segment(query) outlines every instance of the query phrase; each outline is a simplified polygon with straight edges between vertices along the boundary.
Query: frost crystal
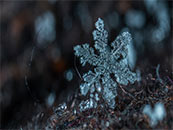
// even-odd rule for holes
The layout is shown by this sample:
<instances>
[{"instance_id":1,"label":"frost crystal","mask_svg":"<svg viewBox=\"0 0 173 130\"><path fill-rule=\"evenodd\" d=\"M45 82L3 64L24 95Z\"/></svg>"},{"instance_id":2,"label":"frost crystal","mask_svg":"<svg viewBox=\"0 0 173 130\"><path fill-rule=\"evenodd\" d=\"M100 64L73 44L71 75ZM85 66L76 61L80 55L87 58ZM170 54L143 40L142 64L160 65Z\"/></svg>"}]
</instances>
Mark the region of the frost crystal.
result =
<instances>
[{"instance_id":1,"label":"frost crystal","mask_svg":"<svg viewBox=\"0 0 173 130\"><path fill-rule=\"evenodd\" d=\"M83 75L83 77L84 83L80 85L80 89L83 96L87 95L88 92L93 93L99 93L106 102L110 108L114 108L115 106L115 98L117 95L116 87L117 89L117 83L124 85L126 85L129 83L134 83L137 79L136 73L131 72L129 68L128 63L127 57L128 51L127 46L132 43L132 39L130 33L128 32L124 32L120 35L111 43L111 48L108 44L108 33L104 28L104 23L102 19L98 18L98 20L95 24L96 28L97 29L93 31L93 38L95 42L94 46L98 54L95 54L95 50L91 47L87 43L82 45L78 45L74 47L75 53L76 56L80 57L80 61L83 67L87 63L88 63L93 66L94 66L94 70L87 73ZM99 100L98 96L95 96L96 100Z\"/></svg>"},{"instance_id":2,"label":"frost crystal","mask_svg":"<svg viewBox=\"0 0 173 130\"><path fill-rule=\"evenodd\" d=\"M164 105L162 103L158 102L159 103L156 103L153 110L152 109L150 105L146 105L143 110L143 113L147 115L150 119L150 125L151 127L155 127L158 123L158 121L162 121L163 119L166 115L166 111Z\"/></svg>"}]
</instances>

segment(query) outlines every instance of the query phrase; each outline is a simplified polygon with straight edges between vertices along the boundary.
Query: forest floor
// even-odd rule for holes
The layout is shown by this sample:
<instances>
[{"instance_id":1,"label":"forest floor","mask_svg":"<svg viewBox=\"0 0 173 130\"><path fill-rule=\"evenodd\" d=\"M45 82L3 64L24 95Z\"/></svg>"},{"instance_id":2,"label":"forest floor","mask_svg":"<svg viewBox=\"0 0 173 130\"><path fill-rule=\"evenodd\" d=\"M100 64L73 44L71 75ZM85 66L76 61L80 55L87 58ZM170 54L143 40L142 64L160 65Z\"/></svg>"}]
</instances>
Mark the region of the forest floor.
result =
<instances>
[{"instance_id":1,"label":"forest floor","mask_svg":"<svg viewBox=\"0 0 173 130\"><path fill-rule=\"evenodd\" d=\"M31 122L26 124L26 126L22 129L43 129L41 128L48 129L67 129L71 130L73 129L77 130L84 129L124 129L122 130L131 129L163 129L167 130L169 129L173 129L173 75L170 71L158 68L161 66L157 66L156 68L152 69L151 68L145 69L145 72L140 73L146 73L146 75L141 75L141 81L134 84L126 87L124 86L119 86L117 90L118 94L116 98L116 106L114 110L110 109L107 107L103 107L99 106L95 109L91 109L81 112L80 111L78 105L81 100L81 95L76 96L71 100L65 103L60 104L53 109L49 110L49 116L47 111L38 113L37 116L33 117ZM158 122L156 126L152 127L150 124L151 121L149 117L143 113L144 106L147 104L151 105L154 109L154 105L159 102L165 105L166 115L163 120Z\"/></svg>"}]
</instances>

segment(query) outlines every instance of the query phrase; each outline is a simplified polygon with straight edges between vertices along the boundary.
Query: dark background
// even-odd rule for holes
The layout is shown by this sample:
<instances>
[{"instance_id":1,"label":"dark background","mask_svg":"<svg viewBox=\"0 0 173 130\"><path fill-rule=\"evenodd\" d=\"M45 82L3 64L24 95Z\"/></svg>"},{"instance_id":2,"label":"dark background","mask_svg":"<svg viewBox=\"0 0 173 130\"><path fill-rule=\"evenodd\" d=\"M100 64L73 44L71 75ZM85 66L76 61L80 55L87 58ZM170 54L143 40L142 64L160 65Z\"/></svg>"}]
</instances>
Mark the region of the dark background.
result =
<instances>
[{"instance_id":1,"label":"dark background","mask_svg":"<svg viewBox=\"0 0 173 130\"><path fill-rule=\"evenodd\" d=\"M173 76L173 46L172 27L173 12L172 8L173 2L164 0L157 1L153 4L149 2L152 6L147 6L147 1L128 1L124 0L118 1L84 1L73 1L57 2L53 0L45 1L3 1L1 0L0 5L0 28L1 32L0 43L0 56L1 60L0 81L0 94L1 118L0 128L16 128L26 123L36 113L41 110L47 110L63 101L70 100L74 94L78 92L78 86L81 81L76 71L76 67L81 74L85 72L85 68L83 69L74 55L73 47L78 44L88 43L92 46L93 45L92 32L94 29L94 25L99 17L103 19L105 23L105 27L108 31L109 35L109 43L114 40L119 33L128 29L132 35L134 42L134 46L136 53L135 69L138 68L143 75L148 68L155 69L159 63L162 70L170 72ZM48 97L53 100L53 104L49 104ZM48 20L46 25L43 20Z\"/></svg>"}]
</instances>

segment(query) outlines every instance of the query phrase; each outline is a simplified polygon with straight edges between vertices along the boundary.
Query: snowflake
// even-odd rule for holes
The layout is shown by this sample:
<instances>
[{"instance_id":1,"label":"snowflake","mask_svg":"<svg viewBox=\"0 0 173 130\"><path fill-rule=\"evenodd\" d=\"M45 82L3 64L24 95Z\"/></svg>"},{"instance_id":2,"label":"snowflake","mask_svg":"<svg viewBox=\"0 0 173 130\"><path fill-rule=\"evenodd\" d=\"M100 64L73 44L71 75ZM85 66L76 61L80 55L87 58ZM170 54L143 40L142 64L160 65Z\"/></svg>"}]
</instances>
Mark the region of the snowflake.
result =
<instances>
[{"instance_id":1,"label":"snowflake","mask_svg":"<svg viewBox=\"0 0 173 130\"><path fill-rule=\"evenodd\" d=\"M93 38L95 42L94 46L96 50L95 50L91 47L87 43L82 45L78 45L74 47L76 57L80 57L80 61L83 67L84 66L88 63L93 66L94 66L94 70L92 72L91 70L87 73L83 75L83 79L84 81L85 82L80 85L81 94L85 96L89 91L90 93L90 97L93 98L95 97L95 101L98 101L98 93L100 94L102 98L103 98L110 108L115 108L115 98L117 95L116 87L117 89L117 83L124 85L126 85L129 83L134 83L137 79L136 73L131 72L128 65L128 61L127 57L128 51L127 46L132 43L132 39L130 33L128 32L124 32L115 39L111 44L111 46L108 45L108 33L104 28L104 23L102 19L98 18L98 20L95 24L96 28L97 29L93 31ZM94 52L97 51L98 55ZM93 95L95 92L95 96Z\"/></svg>"}]
</instances>

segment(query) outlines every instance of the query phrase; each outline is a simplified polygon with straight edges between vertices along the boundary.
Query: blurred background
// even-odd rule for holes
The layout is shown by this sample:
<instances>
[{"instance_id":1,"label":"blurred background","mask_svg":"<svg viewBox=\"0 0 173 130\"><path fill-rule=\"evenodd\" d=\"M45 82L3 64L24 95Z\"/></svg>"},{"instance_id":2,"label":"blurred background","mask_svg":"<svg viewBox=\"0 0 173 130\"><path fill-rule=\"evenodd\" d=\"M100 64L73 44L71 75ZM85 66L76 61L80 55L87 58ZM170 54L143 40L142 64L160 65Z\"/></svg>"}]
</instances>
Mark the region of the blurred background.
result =
<instances>
[{"instance_id":1,"label":"blurred background","mask_svg":"<svg viewBox=\"0 0 173 130\"><path fill-rule=\"evenodd\" d=\"M173 2L165 0L157 0L131 1L127 0L105 1L86 2L78 1L73 1L58 2L54 0L19 1L6 1L1 0L0 5L0 28L1 32L0 41L0 63L1 67L0 74L0 104L1 108L0 119L1 119L0 128L17 128L25 124L36 112L50 109L63 101L69 100L78 92L78 88L81 80L76 70L77 68L81 75L85 72L85 68L82 68L78 60L74 55L73 47L78 44L88 43L93 46L93 41L92 32L95 28L95 23L99 17L103 19L105 24L105 27L109 34L109 43L115 39L118 34L124 31L129 31L132 35L133 43L129 48L129 56L130 66L133 70L137 69L141 71L141 74L145 75L147 69L155 69L159 63L161 69L170 72L173 76L173 28L173 12L172 8Z\"/></svg>"}]
</instances>

